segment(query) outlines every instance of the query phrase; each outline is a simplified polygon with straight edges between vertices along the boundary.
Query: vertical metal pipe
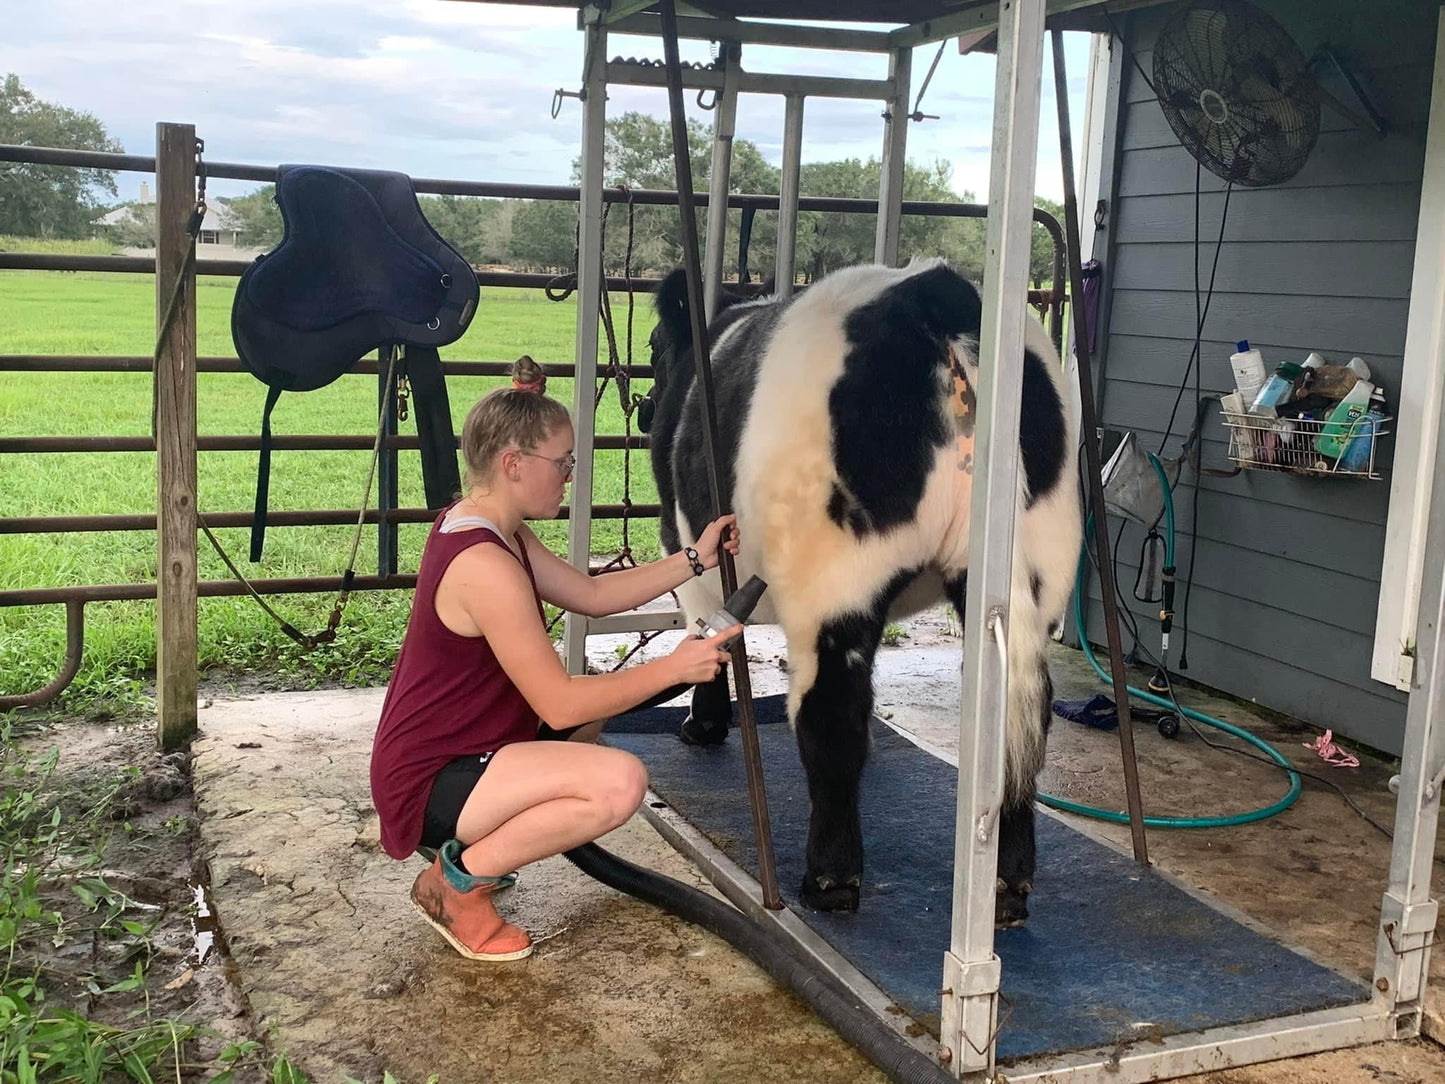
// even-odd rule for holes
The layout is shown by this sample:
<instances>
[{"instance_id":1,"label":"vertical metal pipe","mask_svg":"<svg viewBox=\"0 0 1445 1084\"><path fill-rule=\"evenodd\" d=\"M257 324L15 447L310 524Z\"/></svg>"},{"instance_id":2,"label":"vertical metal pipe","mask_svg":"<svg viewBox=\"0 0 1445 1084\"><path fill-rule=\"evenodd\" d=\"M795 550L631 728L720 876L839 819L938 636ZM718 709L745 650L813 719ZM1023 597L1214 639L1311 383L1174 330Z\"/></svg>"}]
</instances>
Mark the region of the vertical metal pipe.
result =
<instances>
[{"instance_id":1,"label":"vertical metal pipe","mask_svg":"<svg viewBox=\"0 0 1445 1084\"><path fill-rule=\"evenodd\" d=\"M1431 898L1431 884L1445 778L1445 638L1441 635L1445 625L1445 486L1433 485L1426 522L1415 636L1415 650L1401 759L1389 876L1379 919L1375 976L1376 997L1393 1011L1415 1013L1414 1025L1406 1023L1401 1034L1413 1034L1418 1024L1428 981L1431 949L1438 917L1438 902ZM1445 403L1439 399L1426 405L1424 416L1437 419L1434 478L1445 476ZM1441 18L1441 40L1445 43L1445 15Z\"/></svg>"},{"instance_id":2,"label":"vertical metal pipe","mask_svg":"<svg viewBox=\"0 0 1445 1084\"><path fill-rule=\"evenodd\" d=\"M735 130L740 71L740 44L724 41L721 48L725 65L724 86L716 101L709 183L709 201L707 215L705 294L705 318L710 322L717 310L722 291L726 246L729 183L732 148Z\"/></svg>"},{"instance_id":3,"label":"vertical metal pipe","mask_svg":"<svg viewBox=\"0 0 1445 1084\"><path fill-rule=\"evenodd\" d=\"M399 500L398 450L387 445L384 440L377 467L377 485L378 507L381 513L378 519L378 576L386 577L398 573L398 525L387 518L386 513L397 509ZM387 373L395 347L387 343L378 349L378 409L381 413L384 438L396 436L398 429L395 383L387 381Z\"/></svg>"},{"instance_id":4,"label":"vertical metal pipe","mask_svg":"<svg viewBox=\"0 0 1445 1084\"><path fill-rule=\"evenodd\" d=\"M1119 625L1118 606L1103 492L1097 416L1095 412L1089 344L1082 312L1083 291L1077 198L1073 168L1070 120L1062 31L1055 29L1051 33L1064 193L1064 210L1070 293L1073 301L1072 326L1078 369L1082 416L1082 426L1089 499L1094 515L1095 547L1099 556L1100 576L1113 691L1119 714L1119 734L1133 851L1137 863L1149 864L1127 683Z\"/></svg>"},{"instance_id":5,"label":"vertical metal pipe","mask_svg":"<svg viewBox=\"0 0 1445 1084\"><path fill-rule=\"evenodd\" d=\"M893 50L890 61L889 79L893 84L893 94L889 100L880 177L879 204L875 241L875 261L890 266L898 263L904 173L910 105L909 99L910 91L912 50L906 47Z\"/></svg>"},{"instance_id":6,"label":"vertical metal pipe","mask_svg":"<svg viewBox=\"0 0 1445 1084\"><path fill-rule=\"evenodd\" d=\"M660 5L674 156L677 173L682 245L703 429L705 455L713 516L723 515L719 460L721 449L718 438L707 330L702 311L702 287L682 89L676 14L674 0L664 0ZM731 649L751 809L764 907L780 911L782 903L778 890L744 635L735 638ZM719 571L725 598L738 588L731 554L721 549Z\"/></svg>"},{"instance_id":7,"label":"vertical metal pipe","mask_svg":"<svg viewBox=\"0 0 1445 1084\"><path fill-rule=\"evenodd\" d=\"M969 531L970 564L965 603L951 942L944 959L940 1044L950 1052L949 1068L962 1075L991 1070L1001 965L992 948L999 820L1004 800L1007 715L1008 657L1000 645L1008 643L1013 569L1014 520L1019 498L1019 421L1040 101L1045 0L1019 0L1000 6L982 320Z\"/></svg>"},{"instance_id":8,"label":"vertical metal pipe","mask_svg":"<svg viewBox=\"0 0 1445 1084\"><path fill-rule=\"evenodd\" d=\"M1389 878L1380 910L1374 987L1379 1001L1396 1013L1410 1013L1414 1020L1400 1019L1397 1026L1404 1036L1417 1032L1425 999L1438 906L1430 893L1445 774L1445 626L1445 490L1440 481L1445 462L1445 392L1436 389L1419 405L1422 418L1436 418L1433 478L1425 522L1414 636L1415 646L1399 778ZM1431 127L1440 124L1445 106L1445 85L1437 68L1431 103ZM1436 56L1445 56L1445 14L1443 10L1437 23ZM1421 208L1422 239L1429 237L1429 218ZM1430 175L1434 162L1427 160L1426 175ZM1432 239L1438 240L1438 218Z\"/></svg>"},{"instance_id":9,"label":"vertical metal pipe","mask_svg":"<svg viewBox=\"0 0 1445 1084\"><path fill-rule=\"evenodd\" d=\"M805 98L801 95L788 95L785 102L785 111L779 209L775 266L775 279L777 292L780 297L790 297L793 291L796 269L796 241L800 184L801 152Z\"/></svg>"},{"instance_id":10,"label":"vertical metal pipe","mask_svg":"<svg viewBox=\"0 0 1445 1084\"><path fill-rule=\"evenodd\" d=\"M568 529L568 553L571 564L585 571L589 565L591 534L591 510L594 486L595 404L599 322L603 276L602 229L606 98L605 63L607 32L599 22L587 27L589 68L585 73L579 212L577 307L573 417L575 421L574 452L577 458L572 483ZM570 675L585 673L588 617L568 612L564 628L564 662Z\"/></svg>"}]
</instances>

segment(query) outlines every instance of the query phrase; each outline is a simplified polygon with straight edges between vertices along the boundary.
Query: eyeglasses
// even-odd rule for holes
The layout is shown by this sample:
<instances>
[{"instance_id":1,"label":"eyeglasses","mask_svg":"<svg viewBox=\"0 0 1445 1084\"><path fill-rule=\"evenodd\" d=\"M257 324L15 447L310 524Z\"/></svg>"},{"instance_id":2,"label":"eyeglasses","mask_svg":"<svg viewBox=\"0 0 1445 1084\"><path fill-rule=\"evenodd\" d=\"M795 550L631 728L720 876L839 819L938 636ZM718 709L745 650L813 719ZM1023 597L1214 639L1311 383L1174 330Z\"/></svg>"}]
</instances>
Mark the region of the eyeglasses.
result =
<instances>
[{"instance_id":1,"label":"eyeglasses","mask_svg":"<svg viewBox=\"0 0 1445 1084\"><path fill-rule=\"evenodd\" d=\"M564 478L570 476L574 471L577 460L575 454L571 453L561 457L555 458L518 450L520 455L545 459L554 464Z\"/></svg>"}]
</instances>

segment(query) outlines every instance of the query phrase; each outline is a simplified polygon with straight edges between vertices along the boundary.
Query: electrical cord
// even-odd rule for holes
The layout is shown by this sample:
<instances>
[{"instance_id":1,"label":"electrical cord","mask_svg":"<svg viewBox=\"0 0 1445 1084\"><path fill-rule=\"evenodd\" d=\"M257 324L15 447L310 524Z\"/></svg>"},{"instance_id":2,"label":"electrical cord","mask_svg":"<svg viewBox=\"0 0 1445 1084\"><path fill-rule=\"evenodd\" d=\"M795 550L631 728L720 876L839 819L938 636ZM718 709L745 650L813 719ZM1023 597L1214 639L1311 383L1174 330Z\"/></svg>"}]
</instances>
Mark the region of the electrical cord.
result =
<instances>
[{"instance_id":1,"label":"electrical cord","mask_svg":"<svg viewBox=\"0 0 1445 1084\"><path fill-rule=\"evenodd\" d=\"M1257 755L1247 750L1212 741L1189 719L1183 715L1173 688L1172 677L1161 667L1164 673L1168 697L1184 721L1201 741L1212 749L1240 756L1275 767L1280 767L1274 761ZM1393 841L1393 832L1362 809L1344 789L1335 781L1317 773L1294 766L1291 770L1300 775L1322 783L1333 789L1352 811L1368 824ZM1437 856L1433 860L1445 867L1445 859Z\"/></svg>"},{"instance_id":2,"label":"electrical cord","mask_svg":"<svg viewBox=\"0 0 1445 1084\"><path fill-rule=\"evenodd\" d=\"M1200 406L1202 401L1202 332L1211 302L1228 214L1233 181L1227 183L1215 252L1211 267L1208 286L1201 301L1199 274L1201 193L1202 167L1197 158L1194 197L1193 269L1196 324L1193 346L1157 454L1163 457L1177 417L1177 413L1192 372L1194 377L1196 429L1202 425ZM1185 578L1183 604L1178 614L1181 638L1179 665L1181 670L1188 670L1189 614L1197 549L1198 506L1202 459L1202 446L1196 446L1194 451L1195 481L1191 504L1189 568ZM1142 79L1157 99L1157 89L1106 7L1104 13L1112 34L1126 51Z\"/></svg>"},{"instance_id":3,"label":"electrical cord","mask_svg":"<svg viewBox=\"0 0 1445 1084\"><path fill-rule=\"evenodd\" d=\"M1189 717L1179 701L1169 671L1139 638L1133 615L1121 606L1121 612L1126 614L1135 642L1135 650L1164 676L1167 698L1177 715L1205 745L1214 750L1240 756L1320 782L1333 789L1352 811L1387 838L1393 840L1393 832L1362 809L1346 791L1332 779L1296 766L1284 768L1277 762L1249 751L1211 740ZM1097 571L1097 553L1090 550L1091 559ZM1436 857L1435 861L1445 867L1445 858Z\"/></svg>"}]
</instances>

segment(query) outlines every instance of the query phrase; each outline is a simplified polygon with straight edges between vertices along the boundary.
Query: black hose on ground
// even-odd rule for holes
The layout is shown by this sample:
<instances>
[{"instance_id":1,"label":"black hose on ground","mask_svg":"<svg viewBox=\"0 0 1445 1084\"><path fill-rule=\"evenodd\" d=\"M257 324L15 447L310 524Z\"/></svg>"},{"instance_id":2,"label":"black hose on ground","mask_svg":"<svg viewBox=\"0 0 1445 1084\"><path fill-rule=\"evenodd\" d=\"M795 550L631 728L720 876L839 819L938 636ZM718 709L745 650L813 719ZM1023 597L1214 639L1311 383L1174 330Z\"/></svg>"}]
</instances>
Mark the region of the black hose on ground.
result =
<instances>
[{"instance_id":1,"label":"black hose on ground","mask_svg":"<svg viewBox=\"0 0 1445 1084\"><path fill-rule=\"evenodd\" d=\"M906 1042L834 978L801 958L784 934L753 921L731 905L666 876L647 871L589 842L564 854L583 872L604 884L660 908L723 938L761 966L777 981L793 992L892 1080L906 1084L957 1084L954 1077L921 1051Z\"/></svg>"}]
</instances>

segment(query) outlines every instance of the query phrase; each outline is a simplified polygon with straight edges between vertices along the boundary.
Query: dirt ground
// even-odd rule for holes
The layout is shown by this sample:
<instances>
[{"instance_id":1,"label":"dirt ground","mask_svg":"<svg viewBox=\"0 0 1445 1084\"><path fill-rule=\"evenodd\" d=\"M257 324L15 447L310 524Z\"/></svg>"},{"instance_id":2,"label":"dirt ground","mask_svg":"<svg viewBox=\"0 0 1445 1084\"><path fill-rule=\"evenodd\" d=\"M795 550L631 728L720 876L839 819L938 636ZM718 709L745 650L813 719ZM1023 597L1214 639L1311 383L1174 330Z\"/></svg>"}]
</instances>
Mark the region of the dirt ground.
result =
<instances>
[{"instance_id":1,"label":"dirt ground","mask_svg":"<svg viewBox=\"0 0 1445 1084\"><path fill-rule=\"evenodd\" d=\"M534 957L517 965L481 967L459 957L410 911L405 893L421 862L396 863L379 850L367 787L367 758L381 690L267 695L219 700L203 711L193 770L203 848L222 929L258 1033L271 1032L316 1080L379 1078L506 1081L881 1080L881 1075L803 1006L723 941L589 880L560 858L529 867L499 905L539 941ZM1326 788L1307 780L1303 796L1287 813L1253 826L1205 832L1150 832L1154 863L1361 976L1371 972L1374 922L1388 858L1388 841ZM1149 813L1243 810L1285 791L1279 770L1207 748L1192 732L1170 741L1141 725L1136 738ZM880 656L877 709L892 723L948 750L956 743L958 642L941 616L911 621L907 635ZM1196 1078L1221 1083L1445 1081L1445 1050L1422 1040L1344 1051ZM1117 735L1055 720L1043 790L1086 802L1121 808ZM1387 765L1367 759L1360 769L1325 768L1302 743L1314 735L1305 728L1268 720L1190 690L1185 701L1233 722L1247 722L1295 763L1337 779L1381 824L1393 823ZM602 842L618 854L700 887L706 882L639 817ZM761 629L749 639L757 695L782 689L777 641ZM1053 664L1059 697L1086 696L1100 688L1077 653L1060 649ZM1128 829L1090 821L1089 830L1127 846ZM612 646L600 639L591 649L603 665Z\"/></svg>"},{"instance_id":2,"label":"dirt ground","mask_svg":"<svg viewBox=\"0 0 1445 1084\"><path fill-rule=\"evenodd\" d=\"M104 814L84 865L75 868L104 882L104 890L92 883L102 900L125 899L122 916L145 927L144 937L74 936L45 945L41 955L47 1012L68 1009L97 1024L123 1029L137 1027L145 1013L152 1021L168 1018L201 1030L187 1045L179 1074L188 1081L210 1075L199 1071L231 1044L255 1039L250 1010L230 961L217 941L185 751L162 755L156 750L153 724L126 725L51 719L36 722L23 718L16 721L16 746L30 756L33 772L22 785L56 797L67 819L98 807ZM94 926L97 913L64 888L47 896L71 927ZM143 963L147 981L143 989L119 990L137 962ZM43 786L36 781L42 759L52 750L60 751L53 772ZM238 1067L238 1080L260 1079L255 1058ZM13 1063L0 1052L0 1079L12 1080ZM64 857L50 862L51 868L67 865Z\"/></svg>"},{"instance_id":3,"label":"dirt ground","mask_svg":"<svg viewBox=\"0 0 1445 1084\"><path fill-rule=\"evenodd\" d=\"M158 911L154 996L164 1012L181 1012L217 1033L192 1054L199 1063L228 1039L262 1038L315 1081L479 1081L883 1081L882 1074L756 965L710 934L595 883L559 857L527 868L498 904L539 942L532 959L489 967L464 961L409 909L407 890L421 860L396 863L379 850L366 763L383 690L283 693L255 689L203 702L200 733L187 757L159 758L149 728L57 722L27 740L63 747L62 769L84 777L134 764L142 770L125 813L146 831L106 854L110 878ZM1306 779L1302 797L1286 813L1255 825L1211 831L1150 831L1153 863L1348 970L1365 977L1372 971L1375 919L1388 860L1388 841L1324 785ZM1168 741L1141 723L1135 730L1147 813L1243 811L1284 793L1279 770L1209 748L1190 731ZM946 752L956 745L958 641L942 615L924 615L879 656L876 710L891 723ZM1445 1080L1445 1050L1426 1039L1358 1048L1193 1078L1215 1084L1427 1084ZM1184 702L1259 733L1298 766L1333 778L1382 825L1394 823L1389 764L1363 755L1360 769L1330 769L1302 745L1314 732L1187 689ZM1118 736L1055 719L1042 790L1079 801L1122 809ZM601 842L623 857L709 891L701 876L639 817ZM757 695L782 690L781 648L768 629L748 634ZM1058 649L1052 663L1059 697L1083 697L1101 689L1077 652ZM1128 828L1064 817L1126 848ZM599 667L613 659L610 643L600 638L591 647ZM1445 957L1437 953L1431 970L1437 989L1445 989Z\"/></svg>"}]
</instances>

